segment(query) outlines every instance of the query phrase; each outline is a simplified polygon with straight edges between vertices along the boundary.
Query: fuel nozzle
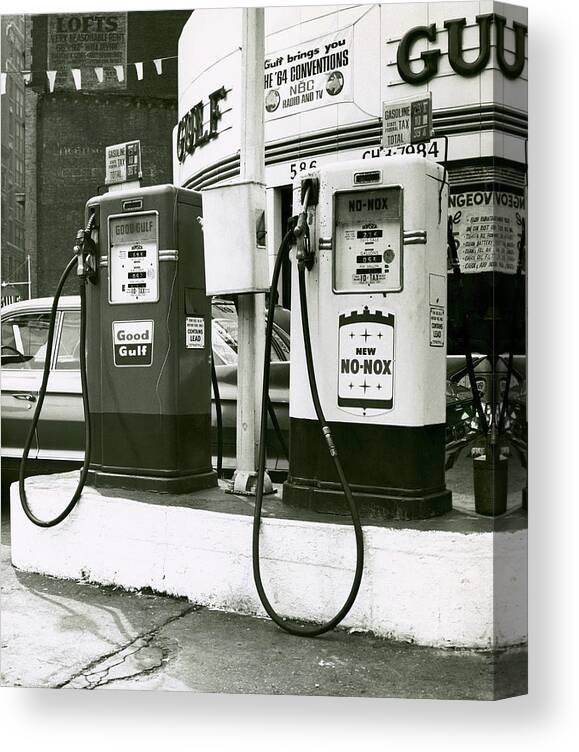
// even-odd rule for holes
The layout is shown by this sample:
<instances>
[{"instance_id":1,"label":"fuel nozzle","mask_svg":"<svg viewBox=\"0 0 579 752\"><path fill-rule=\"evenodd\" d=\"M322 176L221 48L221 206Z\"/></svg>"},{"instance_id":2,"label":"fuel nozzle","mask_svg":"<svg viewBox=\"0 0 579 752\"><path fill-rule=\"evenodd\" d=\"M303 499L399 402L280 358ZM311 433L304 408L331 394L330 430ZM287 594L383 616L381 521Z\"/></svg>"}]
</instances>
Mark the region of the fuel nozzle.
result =
<instances>
[{"instance_id":1,"label":"fuel nozzle","mask_svg":"<svg viewBox=\"0 0 579 752\"><path fill-rule=\"evenodd\" d=\"M92 212L86 228L82 228L77 231L74 248L74 252L77 258L77 277L87 279L92 282L96 282L97 268L96 245L92 237L92 232L95 221L95 213Z\"/></svg>"},{"instance_id":2,"label":"fuel nozzle","mask_svg":"<svg viewBox=\"0 0 579 752\"><path fill-rule=\"evenodd\" d=\"M312 180L308 179L302 183L302 205L294 230L294 235L296 243L296 258L300 269L306 268L309 272L313 267L314 263L314 253L311 248L310 241L309 229L307 221L307 214L308 206L312 205L312 200L314 188Z\"/></svg>"}]
</instances>

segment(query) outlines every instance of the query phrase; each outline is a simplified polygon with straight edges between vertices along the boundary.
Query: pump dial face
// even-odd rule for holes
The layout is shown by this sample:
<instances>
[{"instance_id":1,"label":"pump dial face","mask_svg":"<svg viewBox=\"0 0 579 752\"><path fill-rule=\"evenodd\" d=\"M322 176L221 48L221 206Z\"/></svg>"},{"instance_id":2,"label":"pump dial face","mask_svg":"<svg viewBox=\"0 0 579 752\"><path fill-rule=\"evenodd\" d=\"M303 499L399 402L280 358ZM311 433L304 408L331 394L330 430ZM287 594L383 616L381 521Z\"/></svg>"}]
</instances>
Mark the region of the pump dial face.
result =
<instances>
[{"instance_id":1,"label":"pump dial face","mask_svg":"<svg viewBox=\"0 0 579 752\"><path fill-rule=\"evenodd\" d=\"M158 301L158 212L141 212L109 217L109 255L110 295L109 299L111 303L133 303L154 302Z\"/></svg>"},{"instance_id":2,"label":"pump dial face","mask_svg":"<svg viewBox=\"0 0 579 752\"><path fill-rule=\"evenodd\" d=\"M334 290L339 293L368 292L394 292L402 289L402 272L401 255L403 231L402 224L402 188L397 185L382 188L340 192L335 195L334 210L334 233L335 241L334 264Z\"/></svg>"}]
</instances>

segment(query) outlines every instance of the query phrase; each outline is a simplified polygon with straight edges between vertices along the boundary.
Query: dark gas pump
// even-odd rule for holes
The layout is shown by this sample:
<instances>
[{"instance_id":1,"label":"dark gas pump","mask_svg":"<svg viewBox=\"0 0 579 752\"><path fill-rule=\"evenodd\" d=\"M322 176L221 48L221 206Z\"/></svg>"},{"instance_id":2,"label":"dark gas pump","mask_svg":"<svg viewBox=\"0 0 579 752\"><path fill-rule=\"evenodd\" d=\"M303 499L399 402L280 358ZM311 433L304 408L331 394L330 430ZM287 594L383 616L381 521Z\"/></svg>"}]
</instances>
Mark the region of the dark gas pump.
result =
<instances>
[{"instance_id":1,"label":"dark gas pump","mask_svg":"<svg viewBox=\"0 0 579 752\"><path fill-rule=\"evenodd\" d=\"M212 487L218 484L211 463L211 312L205 286L201 199L198 193L170 185L114 191L89 200L86 207L86 228L78 233L74 256L66 267L55 293L43 377L20 468L20 495L25 513L35 524L47 527L60 523L74 508L85 484L177 493ZM79 278L81 307L80 365L85 422L85 457L75 494L62 513L52 520L42 521L30 510L25 491L25 466L47 389L58 302L65 282L75 267Z\"/></svg>"},{"instance_id":2,"label":"dark gas pump","mask_svg":"<svg viewBox=\"0 0 579 752\"><path fill-rule=\"evenodd\" d=\"M216 475L211 466L211 311L205 288L201 201L198 193L168 185L111 193L89 200L86 212L96 212L99 230L99 282L88 294L88 378L93 426L93 449L88 478L90 484L179 493L216 486Z\"/></svg>"}]
</instances>

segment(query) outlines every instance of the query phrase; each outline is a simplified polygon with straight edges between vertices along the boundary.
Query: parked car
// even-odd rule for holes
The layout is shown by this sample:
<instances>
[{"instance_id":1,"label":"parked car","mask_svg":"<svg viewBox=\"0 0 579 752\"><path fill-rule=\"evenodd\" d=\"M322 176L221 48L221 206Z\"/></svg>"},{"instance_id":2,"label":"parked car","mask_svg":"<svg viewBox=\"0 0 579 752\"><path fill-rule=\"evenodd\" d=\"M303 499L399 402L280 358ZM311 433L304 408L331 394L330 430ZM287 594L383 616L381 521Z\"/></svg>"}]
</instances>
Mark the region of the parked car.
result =
<instances>
[{"instance_id":1,"label":"parked car","mask_svg":"<svg viewBox=\"0 0 579 752\"><path fill-rule=\"evenodd\" d=\"M42 298L13 304L2 309L2 458L3 480L10 481L16 479L23 446L36 401L44 364L52 298ZM59 308L48 389L34 444L30 453L27 474L34 474L63 471L79 467L84 457L83 443L84 439L79 362L80 298L72 296L61 298ZM212 306L212 343L223 413L223 467L227 473L235 468L237 380L237 312L231 301L214 300ZM271 362L270 398L287 445L289 426L289 361L290 345L288 312L280 308L274 322ZM447 461L459 451L474 428L476 419L470 391L447 381ZM287 473L287 462L279 440L270 424L267 440L268 469L274 478ZM216 453L216 413L213 399L212 413L214 465Z\"/></svg>"}]
</instances>

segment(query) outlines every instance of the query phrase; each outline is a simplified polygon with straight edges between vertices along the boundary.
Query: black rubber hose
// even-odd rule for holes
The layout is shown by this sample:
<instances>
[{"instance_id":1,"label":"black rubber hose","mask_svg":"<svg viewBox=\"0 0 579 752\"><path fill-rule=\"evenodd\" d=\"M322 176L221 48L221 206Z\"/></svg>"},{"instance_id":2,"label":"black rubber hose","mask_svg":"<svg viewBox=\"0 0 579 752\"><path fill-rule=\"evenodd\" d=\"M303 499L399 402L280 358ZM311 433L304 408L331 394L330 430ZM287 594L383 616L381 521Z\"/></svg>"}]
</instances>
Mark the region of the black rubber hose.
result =
<instances>
[{"instance_id":1,"label":"black rubber hose","mask_svg":"<svg viewBox=\"0 0 579 752\"><path fill-rule=\"evenodd\" d=\"M80 279L81 316L80 333L80 369L85 428L85 455L77 486L72 498L64 510L56 517L50 520L43 520L37 517L30 509L26 495L25 486L25 474L26 464L46 394L50 372L56 320L59 300L67 277L77 264L76 254L68 264L59 281L55 294L51 310L51 316L46 348L46 356L43 373L43 377L38 395L38 400L24 447L19 472L19 489L21 504L26 515L31 522L40 527L46 528L54 526L61 522L69 515L76 505L82 493L88 473L91 453L91 431L87 381L86 356L86 282L84 278Z\"/></svg>"},{"instance_id":2,"label":"black rubber hose","mask_svg":"<svg viewBox=\"0 0 579 752\"><path fill-rule=\"evenodd\" d=\"M356 599L362 578L364 559L363 536L358 510L331 438L331 433L324 416L319 398L313 363L309 326L304 271L299 270L299 279L302 326L308 374L312 398L321 429L325 437L349 506L354 527L357 551L356 560L356 568L350 592L344 604L333 618L324 624L309 626L295 624L281 617L274 609L268 599L262 583L260 567L260 531L265 469L265 441L267 425L267 414L266 399L269 383L270 360L269 356L273 327L274 294L270 295L266 334L266 348L264 362L259 459L253 529L253 571L256 587L261 601L268 615L283 630L293 635L311 637L318 636L335 628L348 613ZM289 251L292 234L291 229L283 239L277 257L272 279L272 291L276 289L283 262Z\"/></svg>"},{"instance_id":3,"label":"black rubber hose","mask_svg":"<svg viewBox=\"0 0 579 752\"><path fill-rule=\"evenodd\" d=\"M223 448L223 432L222 409L218 380L213 355L211 356L211 375L212 385L215 403L217 426L217 474L218 478L222 478Z\"/></svg>"},{"instance_id":4,"label":"black rubber hose","mask_svg":"<svg viewBox=\"0 0 579 752\"><path fill-rule=\"evenodd\" d=\"M267 410L276 434L276 436L282 449L285 459L289 461L289 452L288 447L280 427L275 410L271 401L268 394L267 403Z\"/></svg>"}]
</instances>

